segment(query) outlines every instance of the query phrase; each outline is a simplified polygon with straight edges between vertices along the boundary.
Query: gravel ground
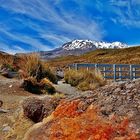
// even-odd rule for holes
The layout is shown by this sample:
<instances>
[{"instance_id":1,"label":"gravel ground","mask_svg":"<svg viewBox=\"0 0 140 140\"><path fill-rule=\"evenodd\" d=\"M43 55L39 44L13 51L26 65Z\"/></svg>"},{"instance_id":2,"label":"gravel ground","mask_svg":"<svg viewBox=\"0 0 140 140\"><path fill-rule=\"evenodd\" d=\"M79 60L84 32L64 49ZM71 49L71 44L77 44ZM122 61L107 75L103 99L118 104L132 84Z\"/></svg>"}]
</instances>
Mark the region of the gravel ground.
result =
<instances>
[{"instance_id":1,"label":"gravel ground","mask_svg":"<svg viewBox=\"0 0 140 140\"><path fill-rule=\"evenodd\" d=\"M0 77L0 100L4 101L3 102L3 106L0 108L3 109L8 110L8 113L0 113L0 140L3 140L5 136L8 132L12 126L15 121L16 117L17 118L19 111L21 111L21 107L20 102L24 99L30 96L34 96L32 94L25 91L21 88L20 89L20 85L22 81L17 79L8 79L1 76Z\"/></svg>"}]
</instances>

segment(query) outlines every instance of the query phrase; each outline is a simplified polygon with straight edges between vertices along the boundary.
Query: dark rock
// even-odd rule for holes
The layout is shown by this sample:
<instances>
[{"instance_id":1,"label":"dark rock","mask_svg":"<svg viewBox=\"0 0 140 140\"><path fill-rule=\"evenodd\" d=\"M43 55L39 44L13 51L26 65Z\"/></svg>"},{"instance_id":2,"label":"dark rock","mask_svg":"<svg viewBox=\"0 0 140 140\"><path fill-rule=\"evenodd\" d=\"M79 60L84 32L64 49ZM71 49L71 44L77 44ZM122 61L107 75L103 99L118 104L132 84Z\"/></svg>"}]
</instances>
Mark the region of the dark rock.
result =
<instances>
[{"instance_id":1,"label":"dark rock","mask_svg":"<svg viewBox=\"0 0 140 140\"><path fill-rule=\"evenodd\" d=\"M34 97L30 97L32 98L28 98L24 100L22 106L23 106L23 110L25 115L26 116L32 120L32 121L37 122L41 121L42 119L42 112L43 104L42 100L39 100L41 99Z\"/></svg>"},{"instance_id":2,"label":"dark rock","mask_svg":"<svg viewBox=\"0 0 140 140\"><path fill-rule=\"evenodd\" d=\"M24 115L29 118L33 121L35 122L39 122L43 120L42 119L46 116L50 115L54 110L57 106L58 105L61 98L53 97L47 97L49 96L46 97L42 99L40 99L36 97L30 97L24 100L22 104Z\"/></svg>"},{"instance_id":3,"label":"dark rock","mask_svg":"<svg viewBox=\"0 0 140 140\"><path fill-rule=\"evenodd\" d=\"M2 107L3 103L4 102L0 100L0 107Z\"/></svg>"}]
</instances>

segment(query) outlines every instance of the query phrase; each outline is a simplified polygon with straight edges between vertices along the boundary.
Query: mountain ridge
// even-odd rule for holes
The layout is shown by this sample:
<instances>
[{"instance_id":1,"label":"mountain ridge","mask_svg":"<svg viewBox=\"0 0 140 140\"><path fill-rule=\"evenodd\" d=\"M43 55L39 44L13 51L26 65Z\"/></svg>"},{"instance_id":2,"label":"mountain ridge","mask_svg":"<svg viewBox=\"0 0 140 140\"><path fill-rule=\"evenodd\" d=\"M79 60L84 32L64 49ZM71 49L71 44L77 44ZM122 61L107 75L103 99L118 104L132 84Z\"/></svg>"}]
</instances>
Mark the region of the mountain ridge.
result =
<instances>
[{"instance_id":1,"label":"mountain ridge","mask_svg":"<svg viewBox=\"0 0 140 140\"><path fill-rule=\"evenodd\" d=\"M49 59L63 56L74 55L78 56L85 53L98 49L117 49L126 48L129 46L125 44L120 42L112 42L112 43L100 41L98 42L99 41L83 40L74 40L69 42L68 42L64 44L60 47L50 51L41 51L40 54L42 59Z\"/></svg>"},{"instance_id":2,"label":"mountain ridge","mask_svg":"<svg viewBox=\"0 0 140 140\"><path fill-rule=\"evenodd\" d=\"M140 46L134 46L136 47L131 47L119 49L100 49L96 50L83 54L79 56L65 56L57 58L50 60L46 63L49 63L47 64L53 67L65 67L69 65L69 64L78 63L93 63L116 64L140 64Z\"/></svg>"}]
</instances>

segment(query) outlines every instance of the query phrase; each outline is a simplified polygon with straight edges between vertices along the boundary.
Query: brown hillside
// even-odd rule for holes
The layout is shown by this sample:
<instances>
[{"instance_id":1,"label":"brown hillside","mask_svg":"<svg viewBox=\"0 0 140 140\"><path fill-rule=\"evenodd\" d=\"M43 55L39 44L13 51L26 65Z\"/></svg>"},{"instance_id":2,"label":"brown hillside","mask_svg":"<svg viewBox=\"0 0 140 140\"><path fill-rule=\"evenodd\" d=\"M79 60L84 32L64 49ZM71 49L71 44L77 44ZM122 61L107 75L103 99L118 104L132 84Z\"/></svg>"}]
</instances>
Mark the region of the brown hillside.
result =
<instances>
[{"instance_id":1,"label":"brown hillside","mask_svg":"<svg viewBox=\"0 0 140 140\"><path fill-rule=\"evenodd\" d=\"M12 64L13 62L14 56L7 53L1 52L0 50L0 64L4 64L2 63L8 64Z\"/></svg>"},{"instance_id":2,"label":"brown hillside","mask_svg":"<svg viewBox=\"0 0 140 140\"><path fill-rule=\"evenodd\" d=\"M140 64L140 46L136 46L138 47L133 47L122 49L102 49L93 51L80 56L70 56L62 57L51 60L47 62L50 66L57 67L64 67L69 64L76 63L101 63L114 64L112 63L121 64Z\"/></svg>"}]
</instances>

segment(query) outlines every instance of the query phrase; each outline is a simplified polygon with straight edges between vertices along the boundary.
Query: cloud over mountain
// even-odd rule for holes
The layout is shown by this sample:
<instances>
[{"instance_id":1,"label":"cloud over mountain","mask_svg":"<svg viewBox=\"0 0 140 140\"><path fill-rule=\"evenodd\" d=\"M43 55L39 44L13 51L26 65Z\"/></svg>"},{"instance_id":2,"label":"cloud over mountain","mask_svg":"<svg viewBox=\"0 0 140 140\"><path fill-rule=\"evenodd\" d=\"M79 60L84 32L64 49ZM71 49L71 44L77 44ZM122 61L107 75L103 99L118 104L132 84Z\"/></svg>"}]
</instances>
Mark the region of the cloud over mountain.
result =
<instances>
[{"instance_id":1,"label":"cloud over mountain","mask_svg":"<svg viewBox=\"0 0 140 140\"><path fill-rule=\"evenodd\" d=\"M94 2L91 0L82 1L84 0L36 0L0 0L0 36L1 48L5 51L12 52L17 52L45 50L49 50L60 46L64 43L70 41L74 39L89 39L99 41L109 41L107 42L118 41L116 40L130 44L136 44L140 43L139 41L140 31L140 24L139 20L140 14L140 3L135 0L130 0L126 1L122 0L106 0L108 1L96 0Z\"/></svg>"}]
</instances>

